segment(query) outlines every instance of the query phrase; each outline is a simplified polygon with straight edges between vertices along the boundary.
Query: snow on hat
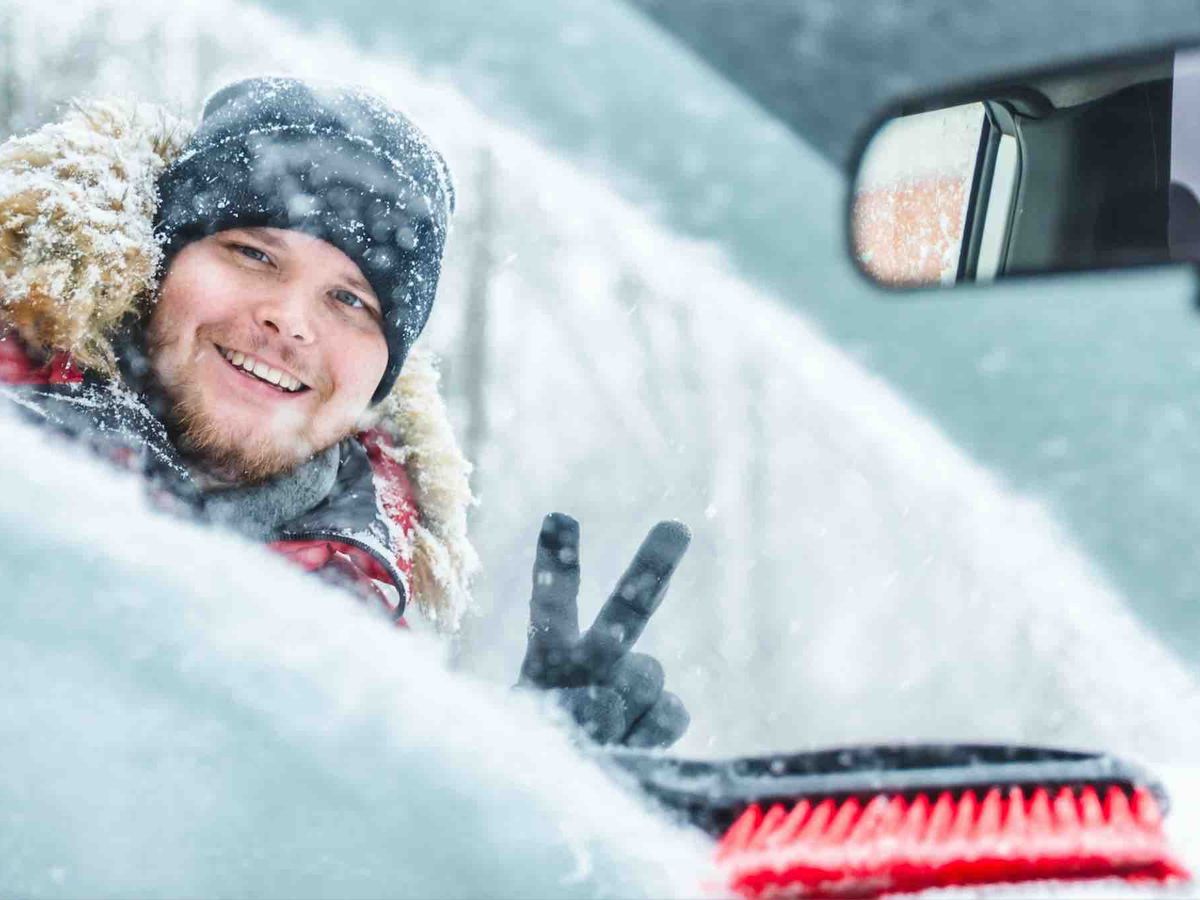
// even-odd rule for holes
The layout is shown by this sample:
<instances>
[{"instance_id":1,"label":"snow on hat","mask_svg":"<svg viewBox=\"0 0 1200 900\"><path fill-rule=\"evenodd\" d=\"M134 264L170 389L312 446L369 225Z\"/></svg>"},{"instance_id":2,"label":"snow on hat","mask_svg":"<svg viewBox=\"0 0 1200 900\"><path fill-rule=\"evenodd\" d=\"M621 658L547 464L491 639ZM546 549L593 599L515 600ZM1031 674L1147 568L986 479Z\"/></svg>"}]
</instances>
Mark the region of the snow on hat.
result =
<instances>
[{"instance_id":1,"label":"snow on hat","mask_svg":"<svg viewBox=\"0 0 1200 900\"><path fill-rule=\"evenodd\" d=\"M454 204L453 188L443 158L411 121L373 96L357 89L319 86L288 78L252 78L230 84L212 95L205 105L201 122L180 157L160 176L155 231L164 248L162 267L187 243L229 228L263 226L296 229L328 241L356 262L381 302L389 355L387 368L372 401L377 402L388 394L412 345L426 323L435 297L448 223Z\"/></svg>"}]
</instances>

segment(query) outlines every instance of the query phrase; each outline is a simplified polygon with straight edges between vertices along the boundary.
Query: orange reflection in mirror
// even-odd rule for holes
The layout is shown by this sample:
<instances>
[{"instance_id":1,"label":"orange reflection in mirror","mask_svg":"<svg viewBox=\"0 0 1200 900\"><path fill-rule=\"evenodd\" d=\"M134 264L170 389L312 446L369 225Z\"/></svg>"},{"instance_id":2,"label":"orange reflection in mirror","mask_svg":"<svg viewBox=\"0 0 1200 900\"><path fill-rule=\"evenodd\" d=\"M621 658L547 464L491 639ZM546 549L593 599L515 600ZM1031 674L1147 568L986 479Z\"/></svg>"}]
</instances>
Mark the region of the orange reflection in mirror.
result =
<instances>
[{"instance_id":1,"label":"orange reflection in mirror","mask_svg":"<svg viewBox=\"0 0 1200 900\"><path fill-rule=\"evenodd\" d=\"M900 286L931 285L953 281L957 267L966 209L965 201L969 180L958 174L926 178L864 191L855 197L852 215L852 225L855 253L863 267L872 278L885 284Z\"/></svg>"}]
</instances>

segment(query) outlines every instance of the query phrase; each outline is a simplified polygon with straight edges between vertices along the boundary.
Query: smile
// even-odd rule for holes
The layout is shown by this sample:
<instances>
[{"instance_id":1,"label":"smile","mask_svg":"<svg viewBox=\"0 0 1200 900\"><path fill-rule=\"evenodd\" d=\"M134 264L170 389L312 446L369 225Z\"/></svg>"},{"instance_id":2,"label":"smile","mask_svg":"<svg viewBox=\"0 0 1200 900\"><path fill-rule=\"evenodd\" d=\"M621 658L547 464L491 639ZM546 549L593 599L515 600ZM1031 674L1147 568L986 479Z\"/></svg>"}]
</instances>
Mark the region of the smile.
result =
<instances>
[{"instance_id":1,"label":"smile","mask_svg":"<svg viewBox=\"0 0 1200 900\"><path fill-rule=\"evenodd\" d=\"M292 375L240 351L229 350L218 345L214 345L222 356L234 367L240 370L245 374L286 393L297 393L308 389L308 386Z\"/></svg>"}]
</instances>

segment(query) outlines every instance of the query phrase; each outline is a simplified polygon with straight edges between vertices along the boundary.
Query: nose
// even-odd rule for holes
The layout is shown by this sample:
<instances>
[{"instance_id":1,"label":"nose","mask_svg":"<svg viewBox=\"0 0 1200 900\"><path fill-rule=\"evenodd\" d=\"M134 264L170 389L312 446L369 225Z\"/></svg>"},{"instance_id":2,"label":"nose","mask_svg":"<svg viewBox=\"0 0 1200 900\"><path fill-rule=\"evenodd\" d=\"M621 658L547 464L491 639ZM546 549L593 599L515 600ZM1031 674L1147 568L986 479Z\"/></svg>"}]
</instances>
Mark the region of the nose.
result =
<instances>
[{"instance_id":1,"label":"nose","mask_svg":"<svg viewBox=\"0 0 1200 900\"><path fill-rule=\"evenodd\" d=\"M315 339L315 335L306 296L300 291L281 285L275 289L260 296L255 308L254 317L256 322L261 328L287 340L309 345Z\"/></svg>"}]
</instances>

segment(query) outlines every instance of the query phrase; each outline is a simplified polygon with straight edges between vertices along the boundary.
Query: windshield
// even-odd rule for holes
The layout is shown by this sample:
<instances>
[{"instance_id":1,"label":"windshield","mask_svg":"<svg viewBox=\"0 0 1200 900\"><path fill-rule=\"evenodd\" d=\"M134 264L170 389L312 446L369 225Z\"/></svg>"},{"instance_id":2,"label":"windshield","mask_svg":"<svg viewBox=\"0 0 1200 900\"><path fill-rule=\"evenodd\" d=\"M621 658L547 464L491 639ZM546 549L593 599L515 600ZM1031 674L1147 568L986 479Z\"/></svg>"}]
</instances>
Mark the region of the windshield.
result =
<instances>
[{"instance_id":1,"label":"windshield","mask_svg":"<svg viewBox=\"0 0 1200 900\"><path fill-rule=\"evenodd\" d=\"M657 656L693 718L679 753L708 756L775 752L816 745L899 740L995 740L1093 746L1187 759L1194 735L1194 672L1200 646L1191 545L1200 517L1196 428L1200 364L1189 274L1179 270L1025 283L954 298L893 302L855 273L843 235L844 174L631 7L615 3L487 6L465 2L359 4L332 22L320 4L191 4L150 10L123 0L90 0L67 7L6 3L2 23L10 54L0 95L0 129L5 137L44 125L73 96L135 95L194 118L209 92L237 77L268 72L364 83L410 114L443 152L456 185L456 208L435 308L422 342L437 354L451 422L473 470L470 533L483 563L454 653L456 666L496 684L511 685L526 642L532 556L542 515L557 510L578 518L582 529L581 620L590 621L648 528L661 518L685 521L694 538L666 599L637 646ZM939 257L929 267L937 278L956 264Z\"/></svg>"}]
</instances>

